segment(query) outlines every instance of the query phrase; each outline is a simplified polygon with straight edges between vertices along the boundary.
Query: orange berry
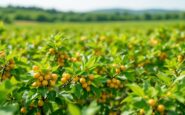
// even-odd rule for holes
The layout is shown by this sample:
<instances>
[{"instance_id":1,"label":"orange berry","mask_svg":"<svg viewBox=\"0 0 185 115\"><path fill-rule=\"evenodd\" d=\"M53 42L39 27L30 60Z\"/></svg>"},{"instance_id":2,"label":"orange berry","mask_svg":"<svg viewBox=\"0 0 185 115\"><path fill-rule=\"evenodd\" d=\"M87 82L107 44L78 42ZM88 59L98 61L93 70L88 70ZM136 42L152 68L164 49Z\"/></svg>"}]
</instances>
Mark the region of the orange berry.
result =
<instances>
[{"instance_id":1,"label":"orange berry","mask_svg":"<svg viewBox=\"0 0 185 115\"><path fill-rule=\"evenodd\" d=\"M51 78L50 74L46 74L44 77L45 81L46 80L52 79Z\"/></svg>"},{"instance_id":2,"label":"orange berry","mask_svg":"<svg viewBox=\"0 0 185 115\"><path fill-rule=\"evenodd\" d=\"M39 67L38 66L34 66L32 67L33 71L38 71L39 69Z\"/></svg>"},{"instance_id":3,"label":"orange berry","mask_svg":"<svg viewBox=\"0 0 185 115\"><path fill-rule=\"evenodd\" d=\"M82 77L81 79L80 77L80 83L82 83L82 84L86 82L86 79Z\"/></svg>"},{"instance_id":4,"label":"orange berry","mask_svg":"<svg viewBox=\"0 0 185 115\"><path fill-rule=\"evenodd\" d=\"M42 83L43 86L47 86L48 85L48 81L47 80L43 80Z\"/></svg>"},{"instance_id":5,"label":"orange berry","mask_svg":"<svg viewBox=\"0 0 185 115\"><path fill-rule=\"evenodd\" d=\"M148 102L150 106L154 107L156 105L156 101L154 99L150 99Z\"/></svg>"},{"instance_id":6,"label":"orange berry","mask_svg":"<svg viewBox=\"0 0 185 115\"><path fill-rule=\"evenodd\" d=\"M111 80L107 80L107 83L110 84L111 82Z\"/></svg>"},{"instance_id":7,"label":"orange berry","mask_svg":"<svg viewBox=\"0 0 185 115\"><path fill-rule=\"evenodd\" d=\"M50 80L50 84L51 86L55 86L55 82L56 83L54 80Z\"/></svg>"},{"instance_id":8,"label":"orange berry","mask_svg":"<svg viewBox=\"0 0 185 115\"><path fill-rule=\"evenodd\" d=\"M76 76L76 77L73 78L73 81L76 82L80 79Z\"/></svg>"},{"instance_id":9,"label":"orange berry","mask_svg":"<svg viewBox=\"0 0 185 115\"><path fill-rule=\"evenodd\" d=\"M63 73L62 77L65 77L67 80L71 77L69 73Z\"/></svg>"},{"instance_id":10,"label":"orange berry","mask_svg":"<svg viewBox=\"0 0 185 115\"><path fill-rule=\"evenodd\" d=\"M33 82L32 85L32 87L37 87L37 82Z\"/></svg>"},{"instance_id":11,"label":"orange berry","mask_svg":"<svg viewBox=\"0 0 185 115\"><path fill-rule=\"evenodd\" d=\"M157 110L161 113L163 113L165 109L164 105L160 104L159 106L158 104Z\"/></svg>"},{"instance_id":12,"label":"orange berry","mask_svg":"<svg viewBox=\"0 0 185 115\"><path fill-rule=\"evenodd\" d=\"M139 113L140 115L144 115L145 111L144 109L140 109Z\"/></svg>"},{"instance_id":13,"label":"orange berry","mask_svg":"<svg viewBox=\"0 0 185 115\"><path fill-rule=\"evenodd\" d=\"M57 80L58 76L57 74L52 74L51 76L53 80Z\"/></svg>"},{"instance_id":14,"label":"orange berry","mask_svg":"<svg viewBox=\"0 0 185 115\"><path fill-rule=\"evenodd\" d=\"M117 79L113 78L112 81L114 83L118 82L117 81Z\"/></svg>"},{"instance_id":15,"label":"orange berry","mask_svg":"<svg viewBox=\"0 0 185 115\"><path fill-rule=\"evenodd\" d=\"M35 73L34 76L34 78L38 79L40 77L40 73Z\"/></svg>"},{"instance_id":16,"label":"orange berry","mask_svg":"<svg viewBox=\"0 0 185 115\"><path fill-rule=\"evenodd\" d=\"M40 81L36 81L37 86L40 87L41 86L41 82Z\"/></svg>"},{"instance_id":17,"label":"orange berry","mask_svg":"<svg viewBox=\"0 0 185 115\"><path fill-rule=\"evenodd\" d=\"M89 78L91 81L94 80L94 75L89 75Z\"/></svg>"},{"instance_id":18,"label":"orange berry","mask_svg":"<svg viewBox=\"0 0 185 115\"><path fill-rule=\"evenodd\" d=\"M83 83L82 86L83 88L87 88L88 86L88 84L87 83Z\"/></svg>"},{"instance_id":19,"label":"orange berry","mask_svg":"<svg viewBox=\"0 0 185 115\"><path fill-rule=\"evenodd\" d=\"M123 72L124 71L126 70L126 67L123 65L121 65L120 68Z\"/></svg>"},{"instance_id":20,"label":"orange berry","mask_svg":"<svg viewBox=\"0 0 185 115\"><path fill-rule=\"evenodd\" d=\"M22 113L26 113L26 108L24 107L22 107L20 111Z\"/></svg>"},{"instance_id":21,"label":"orange berry","mask_svg":"<svg viewBox=\"0 0 185 115\"><path fill-rule=\"evenodd\" d=\"M89 81L87 83L88 85L92 85L90 84L93 82Z\"/></svg>"},{"instance_id":22,"label":"orange berry","mask_svg":"<svg viewBox=\"0 0 185 115\"><path fill-rule=\"evenodd\" d=\"M50 48L49 51L50 54L55 54L55 49L54 48Z\"/></svg>"},{"instance_id":23,"label":"orange berry","mask_svg":"<svg viewBox=\"0 0 185 115\"><path fill-rule=\"evenodd\" d=\"M89 90L91 90L89 86L87 88L86 86L86 91L89 92L91 91Z\"/></svg>"},{"instance_id":24,"label":"orange berry","mask_svg":"<svg viewBox=\"0 0 185 115\"><path fill-rule=\"evenodd\" d=\"M43 100L39 100L38 102L38 106L41 107L45 104L44 103Z\"/></svg>"},{"instance_id":25,"label":"orange berry","mask_svg":"<svg viewBox=\"0 0 185 115\"><path fill-rule=\"evenodd\" d=\"M62 77L61 79L62 83L66 83L67 82L67 78L66 77Z\"/></svg>"},{"instance_id":26,"label":"orange berry","mask_svg":"<svg viewBox=\"0 0 185 115\"><path fill-rule=\"evenodd\" d=\"M117 85L120 85L121 84L120 80L116 80Z\"/></svg>"},{"instance_id":27,"label":"orange berry","mask_svg":"<svg viewBox=\"0 0 185 115\"><path fill-rule=\"evenodd\" d=\"M120 73L120 69L118 68L116 68L116 73L119 74Z\"/></svg>"},{"instance_id":28,"label":"orange berry","mask_svg":"<svg viewBox=\"0 0 185 115\"><path fill-rule=\"evenodd\" d=\"M44 76L40 76L38 79L41 81L43 81L44 78L42 77Z\"/></svg>"}]
</instances>

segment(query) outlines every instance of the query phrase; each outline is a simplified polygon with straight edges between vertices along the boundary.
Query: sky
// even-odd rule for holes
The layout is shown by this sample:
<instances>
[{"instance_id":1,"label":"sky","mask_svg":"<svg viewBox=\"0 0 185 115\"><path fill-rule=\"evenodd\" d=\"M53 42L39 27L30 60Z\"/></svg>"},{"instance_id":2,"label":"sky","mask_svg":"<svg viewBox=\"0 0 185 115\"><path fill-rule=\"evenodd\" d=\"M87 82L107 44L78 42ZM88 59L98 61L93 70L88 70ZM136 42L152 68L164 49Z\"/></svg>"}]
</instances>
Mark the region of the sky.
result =
<instances>
[{"instance_id":1,"label":"sky","mask_svg":"<svg viewBox=\"0 0 185 115\"><path fill-rule=\"evenodd\" d=\"M52 9L52 8L63 11L89 11L99 9L121 8L126 9L140 10L143 9L155 9L159 8L162 9L181 10L185 10L185 0L0 0L0 6L14 5L17 6L33 6L40 7L46 9Z\"/></svg>"}]
</instances>

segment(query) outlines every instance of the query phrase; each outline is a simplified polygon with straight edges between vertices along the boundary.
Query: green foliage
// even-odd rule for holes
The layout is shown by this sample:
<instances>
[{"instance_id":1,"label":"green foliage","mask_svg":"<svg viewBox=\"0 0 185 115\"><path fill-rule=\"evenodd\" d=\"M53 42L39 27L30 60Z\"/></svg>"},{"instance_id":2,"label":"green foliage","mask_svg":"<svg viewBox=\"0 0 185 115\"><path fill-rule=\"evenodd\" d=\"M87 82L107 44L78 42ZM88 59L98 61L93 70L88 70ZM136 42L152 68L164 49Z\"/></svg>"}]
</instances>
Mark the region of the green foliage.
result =
<instances>
[{"instance_id":1,"label":"green foliage","mask_svg":"<svg viewBox=\"0 0 185 115\"><path fill-rule=\"evenodd\" d=\"M4 114L11 115L15 114L60 115L107 115L134 114L146 115L157 114L171 114L178 115L185 114L185 61L185 46L184 42L185 38L185 25L178 22L173 24L161 22L166 26L162 26L156 22L154 27L151 23L147 23L127 24L118 23L92 24L68 24L60 25L54 24L50 26L46 24L34 25L5 25L1 24L0 29L3 28L0 35L0 114Z\"/></svg>"}]
</instances>

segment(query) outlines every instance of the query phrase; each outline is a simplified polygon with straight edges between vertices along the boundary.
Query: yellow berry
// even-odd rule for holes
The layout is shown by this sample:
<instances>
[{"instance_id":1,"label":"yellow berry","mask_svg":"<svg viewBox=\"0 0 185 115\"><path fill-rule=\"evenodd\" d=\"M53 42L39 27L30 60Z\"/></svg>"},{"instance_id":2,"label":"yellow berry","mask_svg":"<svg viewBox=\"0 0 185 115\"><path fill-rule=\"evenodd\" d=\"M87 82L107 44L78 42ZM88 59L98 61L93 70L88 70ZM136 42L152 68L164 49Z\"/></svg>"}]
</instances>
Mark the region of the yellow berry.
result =
<instances>
[{"instance_id":1,"label":"yellow berry","mask_svg":"<svg viewBox=\"0 0 185 115\"><path fill-rule=\"evenodd\" d=\"M140 115L144 115L145 111L144 109L140 109L139 113Z\"/></svg>"},{"instance_id":2,"label":"yellow berry","mask_svg":"<svg viewBox=\"0 0 185 115\"><path fill-rule=\"evenodd\" d=\"M34 78L38 79L40 77L40 73L35 73L34 76Z\"/></svg>"},{"instance_id":3,"label":"yellow berry","mask_svg":"<svg viewBox=\"0 0 185 115\"><path fill-rule=\"evenodd\" d=\"M33 82L32 85L33 87L37 87L37 82Z\"/></svg>"},{"instance_id":4,"label":"yellow berry","mask_svg":"<svg viewBox=\"0 0 185 115\"><path fill-rule=\"evenodd\" d=\"M61 80L62 83L66 83L67 82L67 78L66 77L62 77Z\"/></svg>"},{"instance_id":5,"label":"yellow berry","mask_svg":"<svg viewBox=\"0 0 185 115\"><path fill-rule=\"evenodd\" d=\"M80 83L82 83L82 84L86 82L86 79L82 77L81 79L80 77Z\"/></svg>"},{"instance_id":6,"label":"yellow berry","mask_svg":"<svg viewBox=\"0 0 185 115\"><path fill-rule=\"evenodd\" d=\"M86 86L86 91L89 92L91 91L89 90L91 90L89 86L87 88Z\"/></svg>"},{"instance_id":7,"label":"yellow berry","mask_svg":"<svg viewBox=\"0 0 185 115\"><path fill-rule=\"evenodd\" d=\"M148 102L150 106L154 107L156 105L156 101L154 99L150 99Z\"/></svg>"},{"instance_id":8,"label":"yellow berry","mask_svg":"<svg viewBox=\"0 0 185 115\"><path fill-rule=\"evenodd\" d=\"M43 81L44 78L42 77L44 76L40 76L38 79L41 81Z\"/></svg>"},{"instance_id":9,"label":"yellow berry","mask_svg":"<svg viewBox=\"0 0 185 115\"><path fill-rule=\"evenodd\" d=\"M67 80L71 77L69 73L63 73L62 77L65 77Z\"/></svg>"},{"instance_id":10,"label":"yellow berry","mask_svg":"<svg viewBox=\"0 0 185 115\"><path fill-rule=\"evenodd\" d=\"M73 78L73 81L76 82L80 79L76 76L76 77Z\"/></svg>"},{"instance_id":11,"label":"yellow berry","mask_svg":"<svg viewBox=\"0 0 185 115\"><path fill-rule=\"evenodd\" d=\"M43 86L47 86L48 85L48 81L47 80L43 80L42 83Z\"/></svg>"},{"instance_id":12,"label":"yellow berry","mask_svg":"<svg viewBox=\"0 0 185 115\"><path fill-rule=\"evenodd\" d=\"M94 75L89 75L89 78L91 81L94 80Z\"/></svg>"},{"instance_id":13,"label":"yellow berry","mask_svg":"<svg viewBox=\"0 0 185 115\"><path fill-rule=\"evenodd\" d=\"M46 74L44 77L45 80L50 80L51 78L50 74Z\"/></svg>"},{"instance_id":14,"label":"yellow berry","mask_svg":"<svg viewBox=\"0 0 185 115\"><path fill-rule=\"evenodd\" d=\"M88 86L88 84L87 83L83 83L82 86L83 88L87 88Z\"/></svg>"},{"instance_id":15,"label":"yellow berry","mask_svg":"<svg viewBox=\"0 0 185 115\"><path fill-rule=\"evenodd\" d=\"M22 113L26 113L26 108L24 107L22 107L20 111Z\"/></svg>"},{"instance_id":16,"label":"yellow berry","mask_svg":"<svg viewBox=\"0 0 185 115\"><path fill-rule=\"evenodd\" d=\"M39 100L38 102L38 106L41 107L45 104L44 103L43 100Z\"/></svg>"},{"instance_id":17,"label":"yellow berry","mask_svg":"<svg viewBox=\"0 0 185 115\"><path fill-rule=\"evenodd\" d=\"M53 80L57 80L58 76L57 74L52 74L51 76Z\"/></svg>"},{"instance_id":18,"label":"yellow berry","mask_svg":"<svg viewBox=\"0 0 185 115\"><path fill-rule=\"evenodd\" d=\"M56 83L54 80L50 80L50 84L51 86L55 86L55 82Z\"/></svg>"},{"instance_id":19,"label":"yellow berry","mask_svg":"<svg viewBox=\"0 0 185 115\"><path fill-rule=\"evenodd\" d=\"M34 66L32 67L33 71L38 71L39 69L39 67L38 66Z\"/></svg>"},{"instance_id":20,"label":"yellow berry","mask_svg":"<svg viewBox=\"0 0 185 115\"><path fill-rule=\"evenodd\" d=\"M55 49L54 48L50 48L49 51L50 54L55 54Z\"/></svg>"},{"instance_id":21,"label":"yellow berry","mask_svg":"<svg viewBox=\"0 0 185 115\"><path fill-rule=\"evenodd\" d=\"M36 81L37 86L40 87L41 86L41 82L40 81Z\"/></svg>"},{"instance_id":22,"label":"yellow berry","mask_svg":"<svg viewBox=\"0 0 185 115\"><path fill-rule=\"evenodd\" d=\"M157 110L161 113L163 113L165 109L164 105L160 104L159 106L158 104Z\"/></svg>"},{"instance_id":23,"label":"yellow berry","mask_svg":"<svg viewBox=\"0 0 185 115\"><path fill-rule=\"evenodd\" d=\"M116 73L119 74L120 73L120 69L118 68L116 68Z\"/></svg>"},{"instance_id":24,"label":"yellow berry","mask_svg":"<svg viewBox=\"0 0 185 115\"><path fill-rule=\"evenodd\" d=\"M126 70L126 67L123 65L121 65L120 68L123 72L124 71Z\"/></svg>"}]
</instances>

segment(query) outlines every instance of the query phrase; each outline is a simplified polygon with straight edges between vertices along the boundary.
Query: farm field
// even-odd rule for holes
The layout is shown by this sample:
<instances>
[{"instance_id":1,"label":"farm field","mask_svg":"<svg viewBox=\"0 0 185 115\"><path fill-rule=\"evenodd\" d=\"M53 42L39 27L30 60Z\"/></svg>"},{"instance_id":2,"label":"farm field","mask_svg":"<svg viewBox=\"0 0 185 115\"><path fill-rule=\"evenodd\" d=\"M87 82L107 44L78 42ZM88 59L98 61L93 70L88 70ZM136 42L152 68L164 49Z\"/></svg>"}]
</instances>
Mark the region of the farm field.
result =
<instances>
[{"instance_id":1,"label":"farm field","mask_svg":"<svg viewBox=\"0 0 185 115\"><path fill-rule=\"evenodd\" d=\"M0 115L78 115L184 115L185 113L185 32L185 24L183 20L170 21L137 21L85 23L43 23L18 21L12 24L4 24L0 21Z\"/></svg>"}]
</instances>

